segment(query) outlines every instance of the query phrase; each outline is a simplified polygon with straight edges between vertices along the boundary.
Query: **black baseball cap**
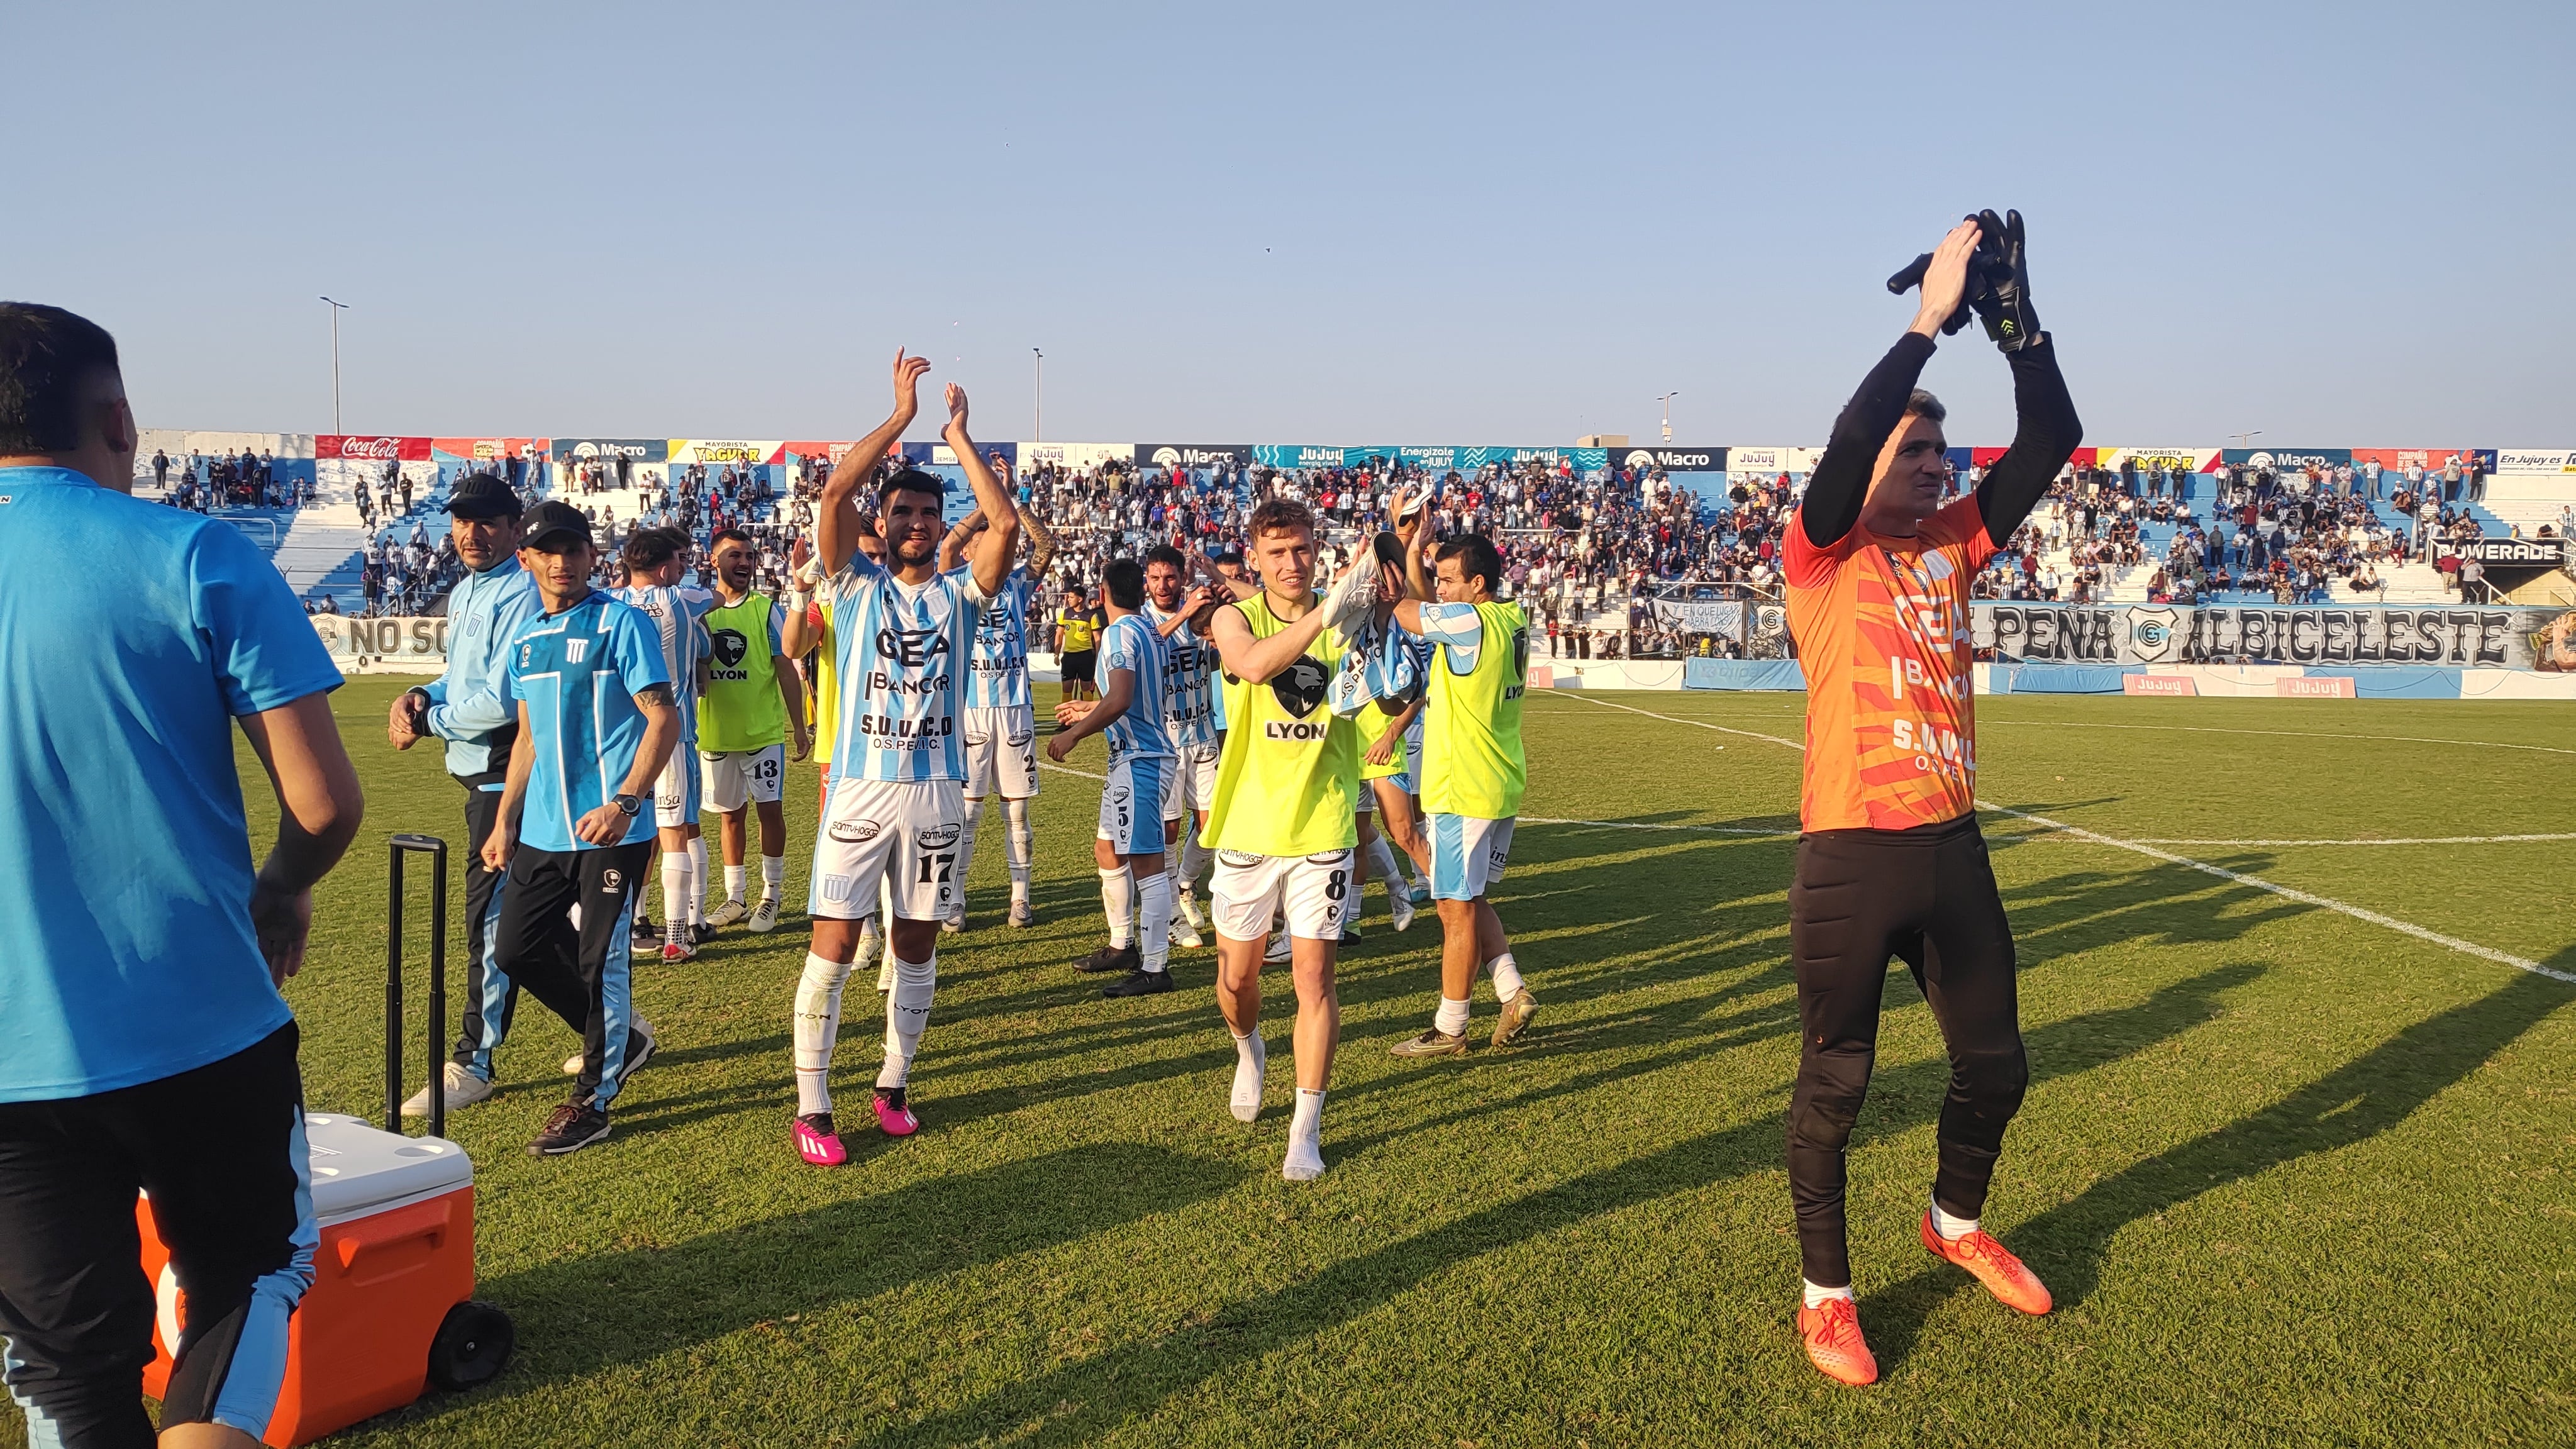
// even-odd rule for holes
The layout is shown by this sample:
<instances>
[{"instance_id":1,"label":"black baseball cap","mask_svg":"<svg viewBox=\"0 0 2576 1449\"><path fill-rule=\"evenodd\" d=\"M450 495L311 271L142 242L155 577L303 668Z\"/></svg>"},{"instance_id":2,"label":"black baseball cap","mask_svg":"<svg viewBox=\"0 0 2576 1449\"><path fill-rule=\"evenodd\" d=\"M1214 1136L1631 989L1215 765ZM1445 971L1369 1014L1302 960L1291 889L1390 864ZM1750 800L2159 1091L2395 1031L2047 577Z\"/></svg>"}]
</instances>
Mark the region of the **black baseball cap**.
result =
<instances>
[{"instance_id":1,"label":"black baseball cap","mask_svg":"<svg viewBox=\"0 0 2576 1449\"><path fill-rule=\"evenodd\" d=\"M593 533L589 520L570 504L557 500L548 500L527 511L521 546L546 551L549 544L575 538L584 545L594 545Z\"/></svg>"},{"instance_id":2,"label":"black baseball cap","mask_svg":"<svg viewBox=\"0 0 2576 1449\"><path fill-rule=\"evenodd\" d=\"M462 477L452 486L446 511L457 518L478 519L520 516L523 512L522 502L504 481L492 474L479 472Z\"/></svg>"}]
</instances>

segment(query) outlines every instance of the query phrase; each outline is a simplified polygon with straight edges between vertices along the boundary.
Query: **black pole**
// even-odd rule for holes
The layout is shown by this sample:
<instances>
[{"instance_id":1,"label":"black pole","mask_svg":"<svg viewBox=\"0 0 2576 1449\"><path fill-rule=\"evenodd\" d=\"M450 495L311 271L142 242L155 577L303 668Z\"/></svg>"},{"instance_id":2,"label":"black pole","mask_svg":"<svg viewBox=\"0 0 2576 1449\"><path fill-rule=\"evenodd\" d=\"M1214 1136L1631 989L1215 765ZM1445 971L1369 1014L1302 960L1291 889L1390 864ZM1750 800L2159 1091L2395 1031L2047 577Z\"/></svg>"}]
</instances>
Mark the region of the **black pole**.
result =
<instances>
[{"instance_id":1,"label":"black pole","mask_svg":"<svg viewBox=\"0 0 2576 1449\"><path fill-rule=\"evenodd\" d=\"M449 865L448 850L444 840L438 840L434 854L433 918L431 926L431 967L427 1033L427 1054L431 1111L430 1136L443 1138L445 1114L443 1032L447 1017L446 972Z\"/></svg>"},{"instance_id":2,"label":"black pole","mask_svg":"<svg viewBox=\"0 0 2576 1449\"><path fill-rule=\"evenodd\" d=\"M387 1130L399 1133L403 1052L401 1047L404 873L404 857L413 852L430 854L434 869L428 1064L432 1135L443 1135L444 1101L440 1035L445 1008L445 966L448 846L441 838L405 833L390 837L386 1054Z\"/></svg>"},{"instance_id":3,"label":"black pole","mask_svg":"<svg viewBox=\"0 0 2576 1449\"><path fill-rule=\"evenodd\" d=\"M405 887L405 846L399 835L390 844L389 877L385 1047L385 1131L401 1132L400 1110L403 1055L400 1039L403 1010L402 989L402 948Z\"/></svg>"}]
</instances>

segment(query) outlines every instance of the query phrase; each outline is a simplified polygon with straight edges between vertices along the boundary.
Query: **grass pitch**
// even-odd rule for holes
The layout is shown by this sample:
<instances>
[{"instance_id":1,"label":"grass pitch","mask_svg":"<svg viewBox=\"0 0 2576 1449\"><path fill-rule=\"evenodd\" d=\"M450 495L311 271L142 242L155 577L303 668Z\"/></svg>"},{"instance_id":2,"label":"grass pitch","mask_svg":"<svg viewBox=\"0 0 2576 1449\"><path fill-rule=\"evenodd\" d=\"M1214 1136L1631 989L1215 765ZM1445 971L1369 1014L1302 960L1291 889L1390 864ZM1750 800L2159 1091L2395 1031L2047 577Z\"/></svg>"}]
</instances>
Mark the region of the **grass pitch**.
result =
<instances>
[{"instance_id":1,"label":"grass pitch","mask_svg":"<svg viewBox=\"0 0 2576 1449\"><path fill-rule=\"evenodd\" d=\"M1419 1444L2368 1444L2569 1442L2576 1429L2576 986L2255 886L1994 813L1987 823L2018 940L2033 1089L2009 1137L1986 1220L2054 1288L2058 1312L2023 1320L1914 1244L1946 1073L1936 1029L1901 967L1891 973L1877 1076L1853 1144L1851 1217L1862 1316L1885 1377L1863 1392L1828 1384L1801 1357L1781 1124L1798 1048L1785 907L1800 757L1799 695L1538 695L1528 703L1532 818L1521 830L1497 903L1544 1008L1522 1047L1421 1065L1387 1057L1435 1004L1436 922L1394 936L1377 892L1342 971L1343 1031L1319 1184L1282 1184L1291 994L1273 978L1271 1103L1249 1128L1224 1111L1232 1056L1210 994L1211 952L1176 952L1177 993L1114 1003L1065 967L1099 936L1091 780L1050 773L1039 805L1038 929L1006 931L1000 832L977 852L971 933L949 940L914 1088L925 1130L901 1145L856 1130L848 1169L805 1168L789 1148L788 1009L803 950L802 913L769 938L730 932L690 964L639 966L635 994L664 1048L620 1100L610 1141L558 1162L522 1150L563 1090L568 1033L531 1001L501 1059L502 1093L450 1122L478 1165L482 1293L515 1315L520 1352L496 1384L371 1421L339 1442L372 1445ZM2576 735L2561 704L2003 698L1980 700L1983 796L1999 806L2203 862L2565 972L2576 972L2576 840L2370 845L2358 841L2576 830ZM402 829L459 837L459 797L432 753L383 747L388 681L357 680L338 699L371 793L366 836L320 894L312 962L293 987L313 1108L380 1114L384 837ZM863 978L851 985L837 1087L861 1122L881 1024ZM813 825L814 770L792 768L789 899L801 908Z\"/></svg>"}]
</instances>

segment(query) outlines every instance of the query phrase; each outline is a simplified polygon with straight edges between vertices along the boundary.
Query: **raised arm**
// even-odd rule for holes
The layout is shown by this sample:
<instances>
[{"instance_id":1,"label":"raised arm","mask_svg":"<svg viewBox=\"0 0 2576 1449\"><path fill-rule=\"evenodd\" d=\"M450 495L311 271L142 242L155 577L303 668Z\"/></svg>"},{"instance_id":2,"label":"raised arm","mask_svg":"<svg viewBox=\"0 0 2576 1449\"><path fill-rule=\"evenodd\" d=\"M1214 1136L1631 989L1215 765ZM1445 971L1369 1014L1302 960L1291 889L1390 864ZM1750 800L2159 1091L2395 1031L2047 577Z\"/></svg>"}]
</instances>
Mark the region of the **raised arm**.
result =
<instances>
[{"instance_id":1,"label":"raised arm","mask_svg":"<svg viewBox=\"0 0 2576 1449\"><path fill-rule=\"evenodd\" d=\"M940 543L938 563L940 572L946 573L959 566L963 552L985 519L979 507L954 527L944 532Z\"/></svg>"},{"instance_id":2,"label":"raised arm","mask_svg":"<svg viewBox=\"0 0 2576 1449\"><path fill-rule=\"evenodd\" d=\"M1019 515L1006 488L976 448L968 431L968 398L963 388L953 383L947 386L945 396L950 416L943 434L967 475L980 511L989 525L973 545L968 560L977 589L986 596L998 595L1007 579L1020 534Z\"/></svg>"},{"instance_id":3,"label":"raised arm","mask_svg":"<svg viewBox=\"0 0 2576 1449\"><path fill-rule=\"evenodd\" d=\"M927 358L909 357L899 350L893 369L895 405L891 415L837 463L825 483L817 507L817 545L826 574L838 574L856 550L861 521L855 500L881 461L918 413L917 382L929 369Z\"/></svg>"},{"instance_id":4,"label":"raised arm","mask_svg":"<svg viewBox=\"0 0 2576 1449\"><path fill-rule=\"evenodd\" d=\"M2023 522L2080 442L2082 429L2058 368L2051 337L2039 327L2029 301L2023 220L2016 210L1999 219L1989 210L1980 218L1988 241L1980 253L1990 284L1977 301L1979 314L2013 370L2018 427L2011 449L1989 470L1975 493L1989 539L2000 549Z\"/></svg>"},{"instance_id":5,"label":"raised arm","mask_svg":"<svg viewBox=\"0 0 2576 1449\"><path fill-rule=\"evenodd\" d=\"M1809 544L1827 548L1846 536L1858 520L1885 449L1944 324L1957 309L1966 289L1967 269L1980 233L1973 219L1951 229L1935 252L1921 284L1919 312L1907 331L1867 375L1838 418L1796 514Z\"/></svg>"},{"instance_id":6,"label":"raised arm","mask_svg":"<svg viewBox=\"0 0 2576 1449\"><path fill-rule=\"evenodd\" d=\"M1053 533L1031 510L1015 505L1014 511L1024 535L1030 540L1031 551L1027 567L1031 581L1042 588L1046 580L1049 568L1058 550L1057 540Z\"/></svg>"},{"instance_id":7,"label":"raised arm","mask_svg":"<svg viewBox=\"0 0 2576 1449\"><path fill-rule=\"evenodd\" d=\"M1228 674L1253 683L1264 683L1301 658L1323 629L1324 615L1320 602L1306 614L1267 638L1255 638L1249 622L1237 607L1220 608L1211 620L1212 637Z\"/></svg>"},{"instance_id":8,"label":"raised arm","mask_svg":"<svg viewBox=\"0 0 2576 1449\"><path fill-rule=\"evenodd\" d=\"M1252 598L1260 592L1259 587L1248 582L1234 580L1224 576L1203 552L1194 548L1189 555L1192 564L1212 585L1225 591L1237 602Z\"/></svg>"}]
</instances>

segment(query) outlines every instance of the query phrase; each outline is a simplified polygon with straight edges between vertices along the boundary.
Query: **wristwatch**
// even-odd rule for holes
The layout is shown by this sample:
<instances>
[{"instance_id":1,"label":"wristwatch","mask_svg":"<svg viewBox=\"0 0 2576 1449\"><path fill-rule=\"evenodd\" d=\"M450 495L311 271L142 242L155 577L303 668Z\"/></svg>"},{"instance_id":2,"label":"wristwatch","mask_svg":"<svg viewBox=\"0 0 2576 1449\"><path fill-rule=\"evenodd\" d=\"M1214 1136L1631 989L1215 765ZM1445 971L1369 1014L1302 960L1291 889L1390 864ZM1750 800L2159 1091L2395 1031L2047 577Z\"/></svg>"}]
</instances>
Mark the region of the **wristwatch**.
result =
<instances>
[{"instance_id":1,"label":"wristwatch","mask_svg":"<svg viewBox=\"0 0 2576 1449\"><path fill-rule=\"evenodd\" d=\"M640 812L641 796L622 793L612 797L612 802L622 814L630 818L634 817Z\"/></svg>"}]
</instances>

